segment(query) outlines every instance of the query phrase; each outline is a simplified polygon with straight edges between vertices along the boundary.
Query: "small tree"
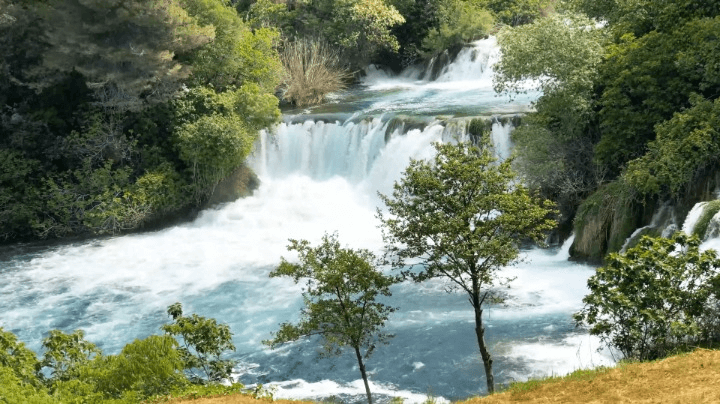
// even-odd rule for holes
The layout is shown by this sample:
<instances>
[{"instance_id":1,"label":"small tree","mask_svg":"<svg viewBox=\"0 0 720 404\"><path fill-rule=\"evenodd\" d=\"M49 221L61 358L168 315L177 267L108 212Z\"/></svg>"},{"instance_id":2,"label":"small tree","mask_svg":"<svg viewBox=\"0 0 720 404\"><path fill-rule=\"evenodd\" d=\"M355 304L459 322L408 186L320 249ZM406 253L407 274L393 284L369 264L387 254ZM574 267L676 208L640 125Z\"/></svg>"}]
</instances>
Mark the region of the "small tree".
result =
<instances>
[{"instance_id":1,"label":"small tree","mask_svg":"<svg viewBox=\"0 0 720 404\"><path fill-rule=\"evenodd\" d=\"M176 303L168 307L167 313L173 318L174 323L164 325L160 328L171 336L181 338L178 350L185 367L194 383L204 383L205 380L219 382L231 378L232 367L237 363L233 360L221 358L224 353L229 350L235 351L235 347L232 341L232 334L228 325L224 324L218 324L214 318L207 318L193 314L188 317L183 316L181 303Z\"/></svg>"},{"instance_id":2,"label":"small tree","mask_svg":"<svg viewBox=\"0 0 720 404\"><path fill-rule=\"evenodd\" d=\"M291 240L287 250L297 250L300 263L294 265L283 258L280 265L269 275L272 277L289 276L297 283L304 279L306 284L303 294L306 306L301 313L301 318L298 324L283 323L273 339L263 342L272 347L308 336L319 335L323 337L325 353L338 356L342 347L351 347L355 352L367 395L368 403L372 404L371 394L363 359L369 357L378 343L386 343L392 336L381 331L390 314L396 309L376 301L377 296L390 296L389 287L396 281L394 277L384 275L374 266L375 256L367 250L355 250L341 247L336 234L330 235L325 234L319 247L311 247L307 240Z\"/></svg>"},{"instance_id":3,"label":"small tree","mask_svg":"<svg viewBox=\"0 0 720 404\"><path fill-rule=\"evenodd\" d=\"M600 336L603 342L618 349L627 359L650 360L663 357L678 349L684 349L705 342L710 342L718 337L717 313L720 273L720 260L714 250L700 252L700 240L696 237L677 232L671 239L643 237L638 245L623 253L608 254L606 265L598 270L588 281L590 292L583 300L585 307L574 316L576 323L589 325L591 334Z\"/></svg>"},{"instance_id":4,"label":"small tree","mask_svg":"<svg viewBox=\"0 0 720 404\"><path fill-rule=\"evenodd\" d=\"M502 267L517 262L519 253L518 243L527 239L541 241L544 232L554 227L555 222L547 217L552 211L551 202L534 199L521 184L516 183L510 159L498 164L493 156L489 137L485 134L478 147L468 143L450 144L435 144L437 153L433 161L411 160L400 181L395 183L392 197L380 194L390 213L386 217L379 208L377 214L382 223L384 239L395 267L405 267L405 259L419 257L422 261L403 273L418 282L439 277L449 279L454 285L467 293L475 313L476 335L486 374L488 392L492 394L494 390L491 355L484 338L483 303L497 297L491 288L499 279L497 272ZM409 271L419 265L420 271Z\"/></svg>"}]
</instances>

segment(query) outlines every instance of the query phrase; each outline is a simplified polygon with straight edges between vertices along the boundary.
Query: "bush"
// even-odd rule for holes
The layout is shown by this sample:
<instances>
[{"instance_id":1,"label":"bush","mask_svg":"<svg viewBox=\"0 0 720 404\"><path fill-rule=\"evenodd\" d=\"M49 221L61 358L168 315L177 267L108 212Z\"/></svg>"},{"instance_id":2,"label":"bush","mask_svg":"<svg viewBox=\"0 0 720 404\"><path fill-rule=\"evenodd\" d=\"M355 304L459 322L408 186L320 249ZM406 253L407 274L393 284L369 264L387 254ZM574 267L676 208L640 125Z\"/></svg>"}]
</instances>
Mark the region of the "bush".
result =
<instances>
[{"instance_id":1,"label":"bush","mask_svg":"<svg viewBox=\"0 0 720 404\"><path fill-rule=\"evenodd\" d=\"M286 43L281 54L281 59L286 71L286 78L284 84L283 99L301 107L322 103L328 93L340 91L346 87L346 83L351 77L349 71L343 67L340 58L340 53L323 41L307 39L299 39Z\"/></svg>"},{"instance_id":2,"label":"bush","mask_svg":"<svg viewBox=\"0 0 720 404\"><path fill-rule=\"evenodd\" d=\"M699 252L700 239L677 232L671 239L643 237L637 246L630 249L625 253L608 255L605 267L599 269L588 281L590 292L583 300L585 307L573 316L578 324L589 325L591 334L600 336L604 343L619 350L627 359L650 360L660 358L681 350L713 341L718 336L717 321L711 317L717 313L718 290L717 286L720 280L720 260L714 250Z\"/></svg>"},{"instance_id":3,"label":"bush","mask_svg":"<svg viewBox=\"0 0 720 404\"><path fill-rule=\"evenodd\" d=\"M192 381L196 383L202 384L208 381L213 382L221 382L225 380L231 380L231 374L235 361L221 358L224 353L229 350L235 351L235 347L232 341L232 334L228 325L218 324L215 319L202 317L195 314L187 317L183 315L181 303L176 303L168 307L167 313L173 318L174 322L161 327L169 336L181 338L181 346L177 349L183 364L184 368L189 374Z\"/></svg>"},{"instance_id":4,"label":"bush","mask_svg":"<svg viewBox=\"0 0 720 404\"><path fill-rule=\"evenodd\" d=\"M56 402L47 393L44 389L34 387L30 384L22 382L13 369L4 365L0 364L0 401L4 404L51 404Z\"/></svg>"},{"instance_id":5,"label":"bush","mask_svg":"<svg viewBox=\"0 0 720 404\"><path fill-rule=\"evenodd\" d=\"M448 0L440 3L438 7L438 18L440 22L439 27L431 29L422 44L426 52L426 56L431 57L451 47L479 39L488 34L493 26L494 20L492 14L475 2L458 0Z\"/></svg>"}]
</instances>

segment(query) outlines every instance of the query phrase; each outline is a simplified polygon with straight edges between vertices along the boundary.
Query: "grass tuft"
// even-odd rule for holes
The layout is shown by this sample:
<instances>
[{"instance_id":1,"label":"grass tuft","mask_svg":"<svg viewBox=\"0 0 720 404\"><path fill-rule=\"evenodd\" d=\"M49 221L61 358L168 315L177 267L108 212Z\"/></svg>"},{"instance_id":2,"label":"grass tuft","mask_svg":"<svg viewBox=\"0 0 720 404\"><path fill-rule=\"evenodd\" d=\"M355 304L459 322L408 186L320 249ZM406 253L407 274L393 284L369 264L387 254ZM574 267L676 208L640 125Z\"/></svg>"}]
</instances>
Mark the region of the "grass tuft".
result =
<instances>
[{"instance_id":1,"label":"grass tuft","mask_svg":"<svg viewBox=\"0 0 720 404\"><path fill-rule=\"evenodd\" d=\"M284 85L284 90L282 98L300 107L308 106L322 103L328 93L340 91L344 89L352 75L343 65L338 51L325 42L313 39L298 39L285 43L281 52L281 57L286 74Z\"/></svg>"}]
</instances>

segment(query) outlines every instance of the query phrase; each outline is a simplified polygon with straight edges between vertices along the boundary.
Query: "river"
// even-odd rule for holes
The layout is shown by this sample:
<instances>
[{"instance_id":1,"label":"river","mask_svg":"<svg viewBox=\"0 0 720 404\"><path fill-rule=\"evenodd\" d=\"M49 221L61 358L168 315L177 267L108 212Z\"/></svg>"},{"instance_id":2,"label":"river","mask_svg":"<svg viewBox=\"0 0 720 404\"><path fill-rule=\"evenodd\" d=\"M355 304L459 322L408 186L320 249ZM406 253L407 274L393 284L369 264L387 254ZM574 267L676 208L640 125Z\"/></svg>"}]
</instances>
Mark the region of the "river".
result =
<instances>
[{"instance_id":1,"label":"river","mask_svg":"<svg viewBox=\"0 0 720 404\"><path fill-rule=\"evenodd\" d=\"M325 232L338 232L341 243L380 252L383 247L375 211L380 204L376 192L388 193L410 159L432 157L431 142L464 139L469 116L491 120L496 154L503 159L511 153L512 116L527 112L538 94L531 91L512 100L492 92L492 66L499 54L493 37L466 47L435 81L425 80L421 71L413 68L396 77L371 68L361 87L334 96L328 104L307 110L286 111L283 123L261 137L250 163L262 182L253 196L202 212L195 221L159 231L29 249L15 248L0 255L0 326L15 333L36 352L49 329L81 330L107 353L117 353L127 342L159 332L159 327L170 320L164 312L169 304L180 301L185 311L215 318L231 326L237 351L231 355L239 361L235 376L245 384L260 383L274 385L276 397L322 399L334 396L351 402L364 400L364 390L353 354L320 359L318 342L313 339L270 350L261 344L281 322L297 320L302 301L299 288L289 280L267 277L282 256L292 259L285 248L288 238L304 238L316 243ZM503 275L518 277L507 290L508 302L487 309L487 339L495 360L495 381L501 383L614 363L608 352L596 352L598 341L573 325L571 314L581 308L587 280L595 268L568 261L569 240L560 247L523 251L524 263L503 270ZM396 395L410 402L423 402L429 394L441 400L459 399L485 393L485 378L475 339L473 311L464 294L446 291L448 284L438 280L422 284L404 283L395 286L389 303L400 308L391 318L387 329L396 335L389 345L380 347L366 362L373 392L383 402Z\"/></svg>"}]
</instances>

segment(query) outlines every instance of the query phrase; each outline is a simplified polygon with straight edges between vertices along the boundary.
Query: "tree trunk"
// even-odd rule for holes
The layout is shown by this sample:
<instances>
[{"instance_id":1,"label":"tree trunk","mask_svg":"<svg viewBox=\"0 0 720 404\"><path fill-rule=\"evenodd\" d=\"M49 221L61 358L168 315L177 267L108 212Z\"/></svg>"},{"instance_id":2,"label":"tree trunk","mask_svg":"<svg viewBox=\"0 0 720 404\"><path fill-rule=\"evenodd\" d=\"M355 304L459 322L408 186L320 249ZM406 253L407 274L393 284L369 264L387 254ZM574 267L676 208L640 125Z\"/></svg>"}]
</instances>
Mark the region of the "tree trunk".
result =
<instances>
[{"instance_id":1,"label":"tree trunk","mask_svg":"<svg viewBox=\"0 0 720 404\"><path fill-rule=\"evenodd\" d=\"M369 386L368 380L360 351L358 347L355 347L355 351L357 358L360 370L364 384L367 396L368 402L368 404L372 404L371 394Z\"/></svg>"},{"instance_id":2,"label":"tree trunk","mask_svg":"<svg viewBox=\"0 0 720 404\"><path fill-rule=\"evenodd\" d=\"M492 370L492 365L493 361L487 347L484 337L484 327L482 323L482 310L480 307L481 303L477 294L473 299L475 312L476 334L479 348L485 369L488 394L494 394L494 378Z\"/></svg>"}]
</instances>

